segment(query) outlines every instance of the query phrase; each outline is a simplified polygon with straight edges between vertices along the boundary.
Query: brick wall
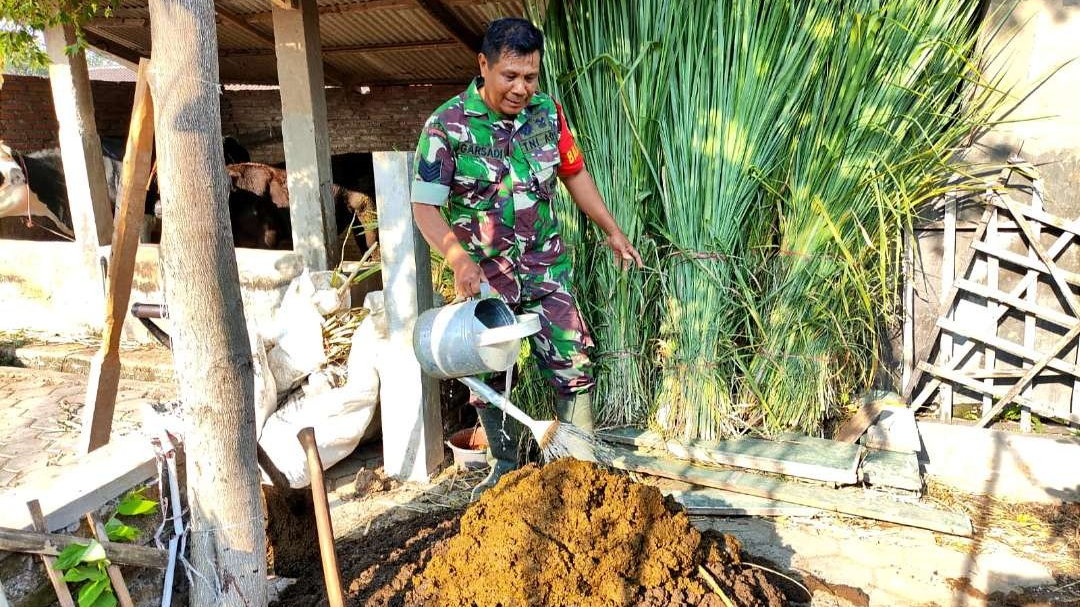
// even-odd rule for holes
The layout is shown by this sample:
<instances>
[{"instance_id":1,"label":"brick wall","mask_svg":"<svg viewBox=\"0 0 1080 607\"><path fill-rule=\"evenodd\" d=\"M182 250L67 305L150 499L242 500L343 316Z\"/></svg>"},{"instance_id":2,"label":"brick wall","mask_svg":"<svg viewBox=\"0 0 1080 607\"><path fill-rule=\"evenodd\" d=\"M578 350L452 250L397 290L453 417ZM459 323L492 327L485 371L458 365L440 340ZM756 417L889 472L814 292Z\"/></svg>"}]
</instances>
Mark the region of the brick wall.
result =
<instances>
[{"instance_id":1,"label":"brick wall","mask_svg":"<svg viewBox=\"0 0 1080 607\"><path fill-rule=\"evenodd\" d=\"M415 147L419 130L427 116L439 105L463 89L465 85L438 85L434 86L404 86L372 88L367 94L348 93L339 89L327 89L328 124L331 142L331 153L364 152L383 150L412 151ZM57 126L48 79L6 75L0 93L0 139L18 151L31 151L58 147ZM281 116L279 91L271 90L227 91L221 101L222 125L223 133L237 138L248 148L254 161L272 163L285 160L281 139ZM92 86L99 135L126 137L134 91L133 83L94 82Z\"/></svg>"},{"instance_id":2,"label":"brick wall","mask_svg":"<svg viewBox=\"0 0 1080 607\"><path fill-rule=\"evenodd\" d=\"M27 152L58 147L57 124L53 109L51 87L48 79L28 76L5 75L3 85L0 89L0 139L16 150ZM92 87L98 132L102 136L126 137L134 95L134 85L130 83L93 82Z\"/></svg>"},{"instance_id":3,"label":"brick wall","mask_svg":"<svg viewBox=\"0 0 1080 607\"><path fill-rule=\"evenodd\" d=\"M372 88L367 94L349 93L339 89L328 89L326 95L331 154L385 150L412 151L415 147L420 127L434 109L463 89L465 85L439 85L435 86L405 86ZM222 125L224 133L236 137L248 148L254 161L273 163L284 160L280 129L281 121L280 98L277 90L228 91L222 101Z\"/></svg>"}]
</instances>

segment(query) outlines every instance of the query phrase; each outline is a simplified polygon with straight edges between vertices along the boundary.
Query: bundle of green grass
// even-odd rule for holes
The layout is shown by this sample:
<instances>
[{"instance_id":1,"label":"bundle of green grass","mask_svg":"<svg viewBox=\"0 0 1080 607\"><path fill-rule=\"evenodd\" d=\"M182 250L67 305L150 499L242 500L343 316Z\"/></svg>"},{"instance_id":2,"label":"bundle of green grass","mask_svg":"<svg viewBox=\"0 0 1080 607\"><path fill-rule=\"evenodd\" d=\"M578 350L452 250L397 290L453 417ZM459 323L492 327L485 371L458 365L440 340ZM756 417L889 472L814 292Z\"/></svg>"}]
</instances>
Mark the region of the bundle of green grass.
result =
<instances>
[{"instance_id":1,"label":"bundle of green grass","mask_svg":"<svg viewBox=\"0 0 1080 607\"><path fill-rule=\"evenodd\" d=\"M1003 98L977 68L984 19L979 3L956 0L645 0L629 3L596 0L552 1L546 15L545 88L565 105L595 180L615 218L648 259L648 270L622 273L565 196L559 202L563 233L575 253L576 287L596 341L597 405L601 423L649 425L683 438L716 438L752 432L816 431L844 400L868 387L878 366L882 329L895 318L901 236L918 206L939 196L971 136L987 126ZM527 370L515 398L536 413L547 407L533 370Z\"/></svg>"}]
</instances>

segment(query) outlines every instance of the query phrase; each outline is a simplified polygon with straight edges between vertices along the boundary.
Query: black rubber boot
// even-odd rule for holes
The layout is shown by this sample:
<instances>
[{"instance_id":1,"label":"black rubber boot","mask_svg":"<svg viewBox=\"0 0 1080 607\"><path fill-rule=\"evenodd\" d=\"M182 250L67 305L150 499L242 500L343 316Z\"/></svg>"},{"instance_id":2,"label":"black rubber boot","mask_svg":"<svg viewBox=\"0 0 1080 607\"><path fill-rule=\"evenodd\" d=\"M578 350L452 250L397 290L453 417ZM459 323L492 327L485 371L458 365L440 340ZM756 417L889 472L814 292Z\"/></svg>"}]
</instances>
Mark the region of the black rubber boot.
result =
<instances>
[{"instance_id":1,"label":"black rubber boot","mask_svg":"<svg viewBox=\"0 0 1080 607\"><path fill-rule=\"evenodd\" d=\"M505 474L514 470L518 467L517 442L516 437L517 433L510 417L505 415L502 411L492 406L477 409L478 416L485 431L489 445L489 452L494 461L487 477L472 490L471 498L474 502L483 491L495 486Z\"/></svg>"},{"instance_id":2,"label":"black rubber boot","mask_svg":"<svg viewBox=\"0 0 1080 607\"><path fill-rule=\"evenodd\" d=\"M590 435L594 433L594 421L592 407L592 397L591 392L583 392L570 397L563 397L558 399L555 405L557 418L560 422L572 424Z\"/></svg>"}]
</instances>

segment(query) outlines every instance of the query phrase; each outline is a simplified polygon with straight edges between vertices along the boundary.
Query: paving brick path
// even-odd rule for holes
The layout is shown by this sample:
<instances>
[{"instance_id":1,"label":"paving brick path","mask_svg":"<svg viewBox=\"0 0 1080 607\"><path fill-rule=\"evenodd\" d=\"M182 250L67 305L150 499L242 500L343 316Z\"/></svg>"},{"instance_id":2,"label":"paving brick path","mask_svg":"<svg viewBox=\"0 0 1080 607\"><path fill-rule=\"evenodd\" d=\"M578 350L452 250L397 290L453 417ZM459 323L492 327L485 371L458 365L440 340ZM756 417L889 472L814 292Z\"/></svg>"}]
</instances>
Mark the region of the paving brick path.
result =
<instances>
[{"instance_id":1,"label":"paving brick path","mask_svg":"<svg viewBox=\"0 0 1080 607\"><path fill-rule=\"evenodd\" d=\"M81 413L85 400L86 376L35 369L0 367L0 491L14 487L30 472L42 467L64 465L75 461L74 447L79 434ZM126 380L120 380L112 432L114 436L126 434L137 428L140 422L139 408L145 403L171 399L175 394L175 388L163 384Z\"/></svg>"}]
</instances>

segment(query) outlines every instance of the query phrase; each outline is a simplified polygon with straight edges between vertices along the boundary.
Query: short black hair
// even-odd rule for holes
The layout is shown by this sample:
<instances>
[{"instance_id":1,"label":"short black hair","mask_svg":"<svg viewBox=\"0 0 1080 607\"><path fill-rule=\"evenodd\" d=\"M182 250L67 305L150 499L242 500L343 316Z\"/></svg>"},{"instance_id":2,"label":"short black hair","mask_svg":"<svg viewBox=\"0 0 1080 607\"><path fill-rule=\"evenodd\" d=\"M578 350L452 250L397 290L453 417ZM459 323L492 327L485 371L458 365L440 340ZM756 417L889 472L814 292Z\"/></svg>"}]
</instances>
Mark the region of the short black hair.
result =
<instances>
[{"instance_id":1,"label":"short black hair","mask_svg":"<svg viewBox=\"0 0 1080 607\"><path fill-rule=\"evenodd\" d=\"M496 63L503 52L507 51L514 55L527 56L539 50L541 60L543 59L544 45L543 33L529 21L521 18L508 17L495 20L489 26L482 41L481 51L490 63Z\"/></svg>"}]
</instances>

